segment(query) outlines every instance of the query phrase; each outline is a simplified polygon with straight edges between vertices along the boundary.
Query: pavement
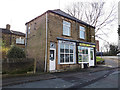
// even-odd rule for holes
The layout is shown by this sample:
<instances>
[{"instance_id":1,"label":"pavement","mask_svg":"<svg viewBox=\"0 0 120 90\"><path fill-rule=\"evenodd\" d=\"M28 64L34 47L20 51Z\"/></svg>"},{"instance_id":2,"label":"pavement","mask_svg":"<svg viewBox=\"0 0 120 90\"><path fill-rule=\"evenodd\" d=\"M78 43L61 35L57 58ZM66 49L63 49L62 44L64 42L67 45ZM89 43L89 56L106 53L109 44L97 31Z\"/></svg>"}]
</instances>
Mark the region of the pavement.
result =
<instances>
[{"instance_id":1,"label":"pavement","mask_svg":"<svg viewBox=\"0 0 120 90\"><path fill-rule=\"evenodd\" d=\"M81 84L81 86L79 85L79 87L82 87L86 85L86 83L88 83L89 81L89 83L94 81L100 78L105 76L106 75L111 73L113 69L114 68L110 68L101 66L97 66L96 68L91 68L83 69L79 71L75 72L76 71L69 72L53 73L43 74L32 76L22 77L24 76L20 77L8 78L4 78L2 81L2 86L6 88L19 88L17 87L22 88L20 87L25 88L37 88L35 87L40 88L56 88L54 87L59 88L67 88L69 87L74 88L78 87L76 85ZM47 83L47 86L44 85ZM59 84L56 84L57 83Z\"/></svg>"},{"instance_id":2,"label":"pavement","mask_svg":"<svg viewBox=\"0 0 120 90\"><path fill-rule=\"evenodd\" d=\"M105 81L98 81L100 80L104 78L105 77L109 76L107 80L111 80L109 79L113 74L113 77L116 77L113 73L119 69L117 65L116 68L112 61L111 64L109 62L109 61L104 65L97 65L97 67L93 68L94 67L84 69L80 69L79 71L60 72L52 73L48 73L38 74L27 76L23 76L4 78L2 80L2 84L3 88L67 88L65 89L70 88L77 88L86 87L84 88L94 87L94 86L99 84L100 83L96 83L98 82L96 81L103 82ZM110 67L108 66L112 64L113 64L113 67ZM111 76L108 75L112 74L111 75ZM115 87L117 87L116 85ZM104 84L103 85L104 87Z\"/></svg>"}]
</instances>

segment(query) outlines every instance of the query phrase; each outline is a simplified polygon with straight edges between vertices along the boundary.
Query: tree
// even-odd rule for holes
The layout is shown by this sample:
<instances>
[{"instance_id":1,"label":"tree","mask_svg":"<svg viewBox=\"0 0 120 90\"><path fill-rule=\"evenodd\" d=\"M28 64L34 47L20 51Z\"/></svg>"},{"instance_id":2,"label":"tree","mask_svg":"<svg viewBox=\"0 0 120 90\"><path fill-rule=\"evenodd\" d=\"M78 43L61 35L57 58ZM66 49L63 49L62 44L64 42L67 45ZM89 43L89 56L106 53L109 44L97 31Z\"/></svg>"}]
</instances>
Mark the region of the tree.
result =
<instances>
[{"instance_id":1,"label":"tree","mask_svg":"<svg viewBox=\"0 0 120 90\"><path fill-rule=\"evenodd\" d=\"M25 58L26 56L25 57L25 52L23 51L24 50L16 46L12 46L10 50L8 51L7 56L9 58Z\"/></svg>"},{"instance_id":2,"label":"tree","mask_svg":"<svg viewBox=\"0 0 120 90\"><path fill-rule=\"evenodd\" d=\"M109 49L109 54L113 56L116 56L119 50L118 51L118 46L114 44L110 44L109 46L110 50Z\"/></svg>"},{"instance_id":3,"label":"tree","mask_svg":"<svg viewBox=\"0 0 120 90\"><path fill-rule=\"evenodd\" d=\"M72 3L72 4L67 6L66 10L68 13L69 14L81 20L86 22L91 25L95 27L95 35L96 37L105 41L101 36L106 35L104 36L109 36L106 34L108 33L104 31L108 30L111 30L111 27L110 29L105 26L109 26L107 25L112 26L113 24L111 23L115 20L116 20L117 13L115 5L111 5L113 6L109 7L109 10L106 10L106 5L105 5L106 3L101 1L99 2L90 2L84 3L86 2L80 2Z\"/></svg>"}]
</instances>

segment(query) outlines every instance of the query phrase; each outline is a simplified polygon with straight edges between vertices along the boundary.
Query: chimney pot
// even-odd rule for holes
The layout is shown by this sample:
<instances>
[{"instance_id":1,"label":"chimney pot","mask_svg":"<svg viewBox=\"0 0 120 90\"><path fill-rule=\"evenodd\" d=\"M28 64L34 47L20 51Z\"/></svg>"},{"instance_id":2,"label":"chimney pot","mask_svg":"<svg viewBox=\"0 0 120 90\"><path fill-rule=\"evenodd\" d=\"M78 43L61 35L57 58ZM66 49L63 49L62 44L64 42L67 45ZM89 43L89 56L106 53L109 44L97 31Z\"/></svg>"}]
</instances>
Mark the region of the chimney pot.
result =
<instances>
[{"instance_id":1,"label":"chimney pot","mask_svg":"<svg viewBox=\"0 0 120 90\"><path fill-rule=\"evenodd\" d=\"M8 23L6 26L7 31L8 30L10 30L10 25Z\"/></svg>"}]
</instances>

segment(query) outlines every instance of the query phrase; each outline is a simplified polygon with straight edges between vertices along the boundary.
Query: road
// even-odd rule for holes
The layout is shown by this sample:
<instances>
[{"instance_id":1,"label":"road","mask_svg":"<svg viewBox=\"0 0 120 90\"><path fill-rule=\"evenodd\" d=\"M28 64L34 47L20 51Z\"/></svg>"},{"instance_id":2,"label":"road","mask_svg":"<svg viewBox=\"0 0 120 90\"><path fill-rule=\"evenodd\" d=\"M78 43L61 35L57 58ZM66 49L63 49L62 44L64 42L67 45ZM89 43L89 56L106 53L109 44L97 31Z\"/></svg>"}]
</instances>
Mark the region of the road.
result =
<instances>
[{"instance_id":1,"label":"road","mask_svg":"<svg viewBox=\"0 0 120 90\"><path fill-rule=\"evenodd\" d=\"M118 67L120 62L120 55L119 57L117 56L104 56L101 58L105 59L105 65L104 66L110 67L115 68L113 67Z\"/></svg>"},{"instance_id":2,"label":"road","mask_svg":"<svg viewBox=\"0 0 120 90\"><path fill-rule=\"evenodd\" d=\"M90 72L87 70L85 68L83 72L66 73L58 73L52 74L57 77L56 78L45 80L38 81L26 83L16 85L6 86L3 88L8 88L8 89L9 90L9 88L66 88L66 89L71 88L118 88L118 75L120 75L120 73L119 68L115 69L110 69L110 70L102 68L104 69L96 72ZM105 65L103 65L101 66L112 68L118 67L118 59L115 57L103 57L105 60ZM91 68L90 70L92 71L98 69L96 68Z\"/></svg>"},{"instance_id":3,"label":"road","mask_svg":"<svg viewBox=\"0 0 120 90\"><path fill-rule=\"evenodd\" d=\"M106 77L96 82L84 87L85 88L115 88L119 86L120 89L120 83L118 83L119 81L120 74L120 70L118 69ZM112 68L119 67L120 60L120 56L104 56L101 58L105 59L105 65L103 66L107 66Z\"/></svg>"},{"instance_id":4,"label":"road","mask_svg":"<svg viewBox=\"0 0 120 90\"><path fill-rule=\"evenodd\" d=\"M120 86L120 83L118 83L118 77L120 77L120 71L118 71L116 70L115 72L112 73L108 76L94 83L90 84L91 85L85 86L84 88L118 88L118 86ZM119 85L118 84L119 84ZM119 88L120 88L120 87Z\"/></svg>"}]
</instances>

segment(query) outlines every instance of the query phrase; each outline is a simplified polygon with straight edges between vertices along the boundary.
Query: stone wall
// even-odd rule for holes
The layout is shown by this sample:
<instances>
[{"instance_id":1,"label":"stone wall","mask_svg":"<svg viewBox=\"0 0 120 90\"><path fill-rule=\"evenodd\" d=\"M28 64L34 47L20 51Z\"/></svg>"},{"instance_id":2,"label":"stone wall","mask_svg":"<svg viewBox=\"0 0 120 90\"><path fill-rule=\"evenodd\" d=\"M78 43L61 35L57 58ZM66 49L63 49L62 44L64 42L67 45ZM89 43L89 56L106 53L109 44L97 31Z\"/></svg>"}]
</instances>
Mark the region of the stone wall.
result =
<instances>
[{"instance_id":1,"label":"stone wall","mask_svg":"<svg viewBox=\"0 0 120 90\"><path fill-rule=\"evenodd\" d=\"M27 48L26 46L27 53L27 57L36 59L37 63L37 71L43 71L44 70L44 66L45 54L45 50L46 42L45 44L46 37L46 32L45 34L46 30L45 26L46 28L45 23L45 15L44 15L39 18L29 23L28 25L30 28L30 34L28 34L27 41Z\"/></svg>"},{"instance_id":2,"label":"stone wall","mask_svg":"<svg viewBox=\"0 0 120 90\"><path fill-rule=\"evenodd\" d=\"M14 58L10 59L6 59L2 60L2 73L5 74L13 74L22 73L26 73L30 71L33 71L34 69L34 59L29 59L31 58L27 59L29 58Z\"/></svg>"},{"instance_id":3,"label":"stone wall","mask_svg":"<svg viewBox=\"0 0 120 90\"><path fill-rule=\"evenodd\" d=\"M95 43L95 35L94 28L89 27L84 25L71 20L55 14L53 13L49 13L48 16L48 53L47 68L48 72L49 70L49 61L50 51L49 53L50 49L50 42L54 42L56 45L56 69L58 70L71 69L80 68L81 66L81 64L64 64L62 65L58 64L58 40L55 38L59 37L73 40L77 40L89 42ZM71 36L67 36L63 35L63 20L67 21L71 23ZM80 25L85 27L86 29L85 35L85 39L80 39L79 36L79 27Z\"/></svg>"}]
</instances>

